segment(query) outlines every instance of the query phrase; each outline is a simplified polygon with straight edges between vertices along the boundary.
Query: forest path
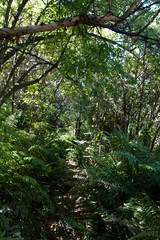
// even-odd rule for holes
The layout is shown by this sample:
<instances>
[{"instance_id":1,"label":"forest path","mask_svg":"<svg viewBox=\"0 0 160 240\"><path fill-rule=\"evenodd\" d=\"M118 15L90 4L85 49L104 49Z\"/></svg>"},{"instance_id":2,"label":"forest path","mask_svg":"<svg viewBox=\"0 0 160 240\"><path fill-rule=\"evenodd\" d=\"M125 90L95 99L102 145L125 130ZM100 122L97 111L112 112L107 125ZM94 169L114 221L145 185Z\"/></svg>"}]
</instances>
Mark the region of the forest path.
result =
<instances>
[{"instance_id":1,"label":"forest path","mask_svg":"<svg viewBox=\"0 0 160 240\"><path fill-rule=\"evenodd\" d=\"M56 207L56 211L54 216L54 220L48 221L47 224L48 232L47 236L47 240L86 240L88 235L87 233L91 228L91 211L88 206L86 198L80 195L79 188L80 185L83 189L83 184L86 180L86 176L84 171L72 160L68 158L67 163L68 172L65 179L62 185L62 191L54 200Z\"/></svg>"}]
</instances>

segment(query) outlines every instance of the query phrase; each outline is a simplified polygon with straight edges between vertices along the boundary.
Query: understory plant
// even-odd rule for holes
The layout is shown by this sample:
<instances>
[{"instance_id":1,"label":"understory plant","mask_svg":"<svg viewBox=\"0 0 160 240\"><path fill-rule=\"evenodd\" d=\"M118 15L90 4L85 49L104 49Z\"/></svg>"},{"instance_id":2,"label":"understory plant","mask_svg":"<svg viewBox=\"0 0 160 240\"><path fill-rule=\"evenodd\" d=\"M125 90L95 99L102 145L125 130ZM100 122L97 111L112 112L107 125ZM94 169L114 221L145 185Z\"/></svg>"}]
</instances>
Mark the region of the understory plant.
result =
<instances>
[{"instance_id":1,"label":"understory plant","mask_svg":"<svg viewBox=\"0 0 160 240\"><path fill-rule=\"evenodd\" d=\"M93 235L93 239L121 239L132 240L137 239L156 240L160 238L160 160L160 148L157 146L156 150L151 150L133 140L129 141L129 136L127 136L119 129L110 134L104 135L101 143L102 145L100 153L94 146L90 160L85 169L87 173L88 179L83 185L82 191L87 198L93 213L92 219Z\"/></svg>"},{"instance_id":2,"label":"understory plant","mask_svg":"<svg viewBox=\"0 0 160 240\"><path fill-rule=\"evenodd\" d=\"M0 116L1 120L0 131L0 202L1 205L0 210L0 238L5 240L10 239L18 240L19 239L43 239L43 225L44 219L47 219L47 213L54 215L55 208L53 200L54 195L58 186L59 176L64 174L66 170L64 161L66 150L66 139L56 138L56 134L48 132L49 126L43 122L31 125L27 130L18 129L17 124L18 121L16 115L10 115L5 112L8 110L4 110Z\"/></svg>"}]
</instances>

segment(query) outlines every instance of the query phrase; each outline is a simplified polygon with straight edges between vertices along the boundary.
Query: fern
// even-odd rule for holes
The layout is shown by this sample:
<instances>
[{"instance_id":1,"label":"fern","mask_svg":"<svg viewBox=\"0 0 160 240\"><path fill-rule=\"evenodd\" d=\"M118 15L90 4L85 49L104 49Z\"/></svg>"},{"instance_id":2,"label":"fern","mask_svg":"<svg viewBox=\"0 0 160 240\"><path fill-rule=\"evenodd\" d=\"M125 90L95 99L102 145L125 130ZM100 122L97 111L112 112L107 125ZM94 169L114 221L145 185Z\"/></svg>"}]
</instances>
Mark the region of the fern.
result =
<instances>
[{"instance_id":1,"label":"fern","mask_svg":"<svg viewBox=\"0 0 160 240\"><path fill-rule=\"evenodd\" d=\"M160 157L158 150L152 151L141 145L129 140L128 135L127 137L120 131L116 130L111 136L111 134L104 137L107 142L107 144L103 146L100 155L95 149L92 155L93 160L85 168L87 173L88 179L83 185L81 189L85 194L94 213L98 213L106 228L106 233L110 235L109 239L132 239L133 235L138 237L141 239L152 239L160 239L155 237L154 233L159 230L160 223L159 218L159 212L158 201L159 197L158 193L160 189L160 165L159 161ZM150 232L151 235L147 237L146 232ZM118 238L114 238L115 235Z\"/></svg>"},{"instance_id":2,"label":"fern","mask_svg":"<svg viewBox=\"0 0 160 240\"><path fill-rule=\"evenodd\" d=\"M160 232L158 231L150 231L146 232L148 231L144 231L142 232L138 234L137 234L128 240L137 240L142 239L145 240L143 239L150 240L155 240L153 239L157 240L160 239Z\"/></svg>"},{"instance_id":3,"label":"fern","mask_svg":"<svg viewBox=\"0 0 160 240\"><path fill-rule=\"evenodd\" d=\"M2 239L19 239L18 235L14 237L14 233L19 232L28 239L31 239L28 235L28 227L39 239L38 235L40 230L34 230L40 225L38 222L39 211L43 214L43 209L48 208L54 215L54 204L49 195L48 176L51 174L52 168L48 166L47 157L53 153L41 143L40 145L36 144L35 138L35 134L29 134L25 131L16 129L15 124L8 125L12 118L8 119L1 123L0 130L1 137L0 138L0 186L1 188L0 201L2 208L10 209L12 211L2 212L0 230L2 234L5 233ZM19 230L13 231L12 230L16 224ZM44 181L40 181L42 177ZM34 140L35 145L32 144ZM9 220L9 223L5 222Z\"/></svg>"},{"instance_id":4,"label":"fern","mask_svg":"<svg viewBox=\"0 0 160 240\"><path fill-rule=\"evenodd\" d=\"M77 230L82 232L86 232L84 231L86 230L84 226L76 222L75 220L63 215L62 213L61 216L61 217L63 221L63 223L66 229L67 225L69 225L72 229Z\"/></svg>"},{"instance_id":5,"label":"fern","mask_svg":"<svg viewBox=\"0 0 160 240\"><path fill-rule=\"evenodd\" d=\"M31 156L27 156L29 157L24 157L24 164L27 164L25 165L27 166L23 165L25 166L23 167L31 168L35 169L34 168L38 170L38 169L42 169L43 172L47 174L51 169L51 167L50 169L42 159Z\"/></svg>"},{"instance_id":6,"label":"fern","mask_svg":"<svg viewBox=\"0 0 160 240\"><path fill-rule=\"evenodd\" d=\"M43 146L37 145L33 145L28 149L29 151L29 152L33 154L33 155L45 160L46 155L47 155L51 154L50 150L47 148Z\"/></svg>"}]
</instances>

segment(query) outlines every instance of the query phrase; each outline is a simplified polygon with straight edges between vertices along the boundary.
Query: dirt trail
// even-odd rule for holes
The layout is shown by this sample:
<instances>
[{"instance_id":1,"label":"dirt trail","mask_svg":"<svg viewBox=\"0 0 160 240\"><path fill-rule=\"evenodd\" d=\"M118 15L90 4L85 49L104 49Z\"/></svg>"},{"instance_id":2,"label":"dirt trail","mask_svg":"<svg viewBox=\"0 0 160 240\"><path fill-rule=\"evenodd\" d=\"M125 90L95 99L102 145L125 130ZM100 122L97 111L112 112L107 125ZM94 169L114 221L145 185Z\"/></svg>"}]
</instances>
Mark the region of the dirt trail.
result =
<instances>
[{"instance_id":1,"label":"dirt trail","mask_svg":"<svg viewBox=\"0 0 160 240\"><path fill-rule=\"evenodd\" d=\"M91 213L87 204L85 197L80 196L78 185L82 185L83 187L83 182L86 181L86 176L82 169L72 160L67 160L67 167L69 171L65 180L66 180L63 185L62 193L55 199L56 208L56 212L53 221L47 222L47 226L49 235L47 233L47 239L50 240L87 240L87 232L90 231Z\"/></svg>"}]
</instances>

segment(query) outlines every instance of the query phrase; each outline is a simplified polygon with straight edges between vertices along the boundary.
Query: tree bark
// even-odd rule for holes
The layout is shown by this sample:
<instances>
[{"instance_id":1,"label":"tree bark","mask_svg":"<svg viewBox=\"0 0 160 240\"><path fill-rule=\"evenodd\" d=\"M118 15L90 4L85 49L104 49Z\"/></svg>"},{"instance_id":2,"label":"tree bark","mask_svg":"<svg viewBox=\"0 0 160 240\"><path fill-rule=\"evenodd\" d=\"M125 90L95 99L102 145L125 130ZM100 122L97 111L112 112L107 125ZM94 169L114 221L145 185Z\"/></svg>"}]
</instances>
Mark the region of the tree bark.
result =
<instances>
[{"instance_id":1,"label":"tree bark","mask_svg":"<svg viewBox=\"0 0 160 240\"><path fill-rule=\"evenodd\" d=\"M0 37L1 39L5 38L9 38L18 37L29 34L33 34L41 32L51 31L62 28L79 25L80 24L98 26L99 24L103 24L107 22L112 22L117 23L121 22L130 16L137 7L142 1L143 0L137 0L133 3L131 5L125 13L119 17L113 15L99 16L81 14L72 18L61 20L63 21L55 21L52 23L48 24L44 24L32 26L15 27L15 25L18 19L21 12L21 8L29 1L25 0L24 0L22 5L20 5L19 10L12 24L12 28L1 28L0 31Z\"/></svg>"}]
</instances>

